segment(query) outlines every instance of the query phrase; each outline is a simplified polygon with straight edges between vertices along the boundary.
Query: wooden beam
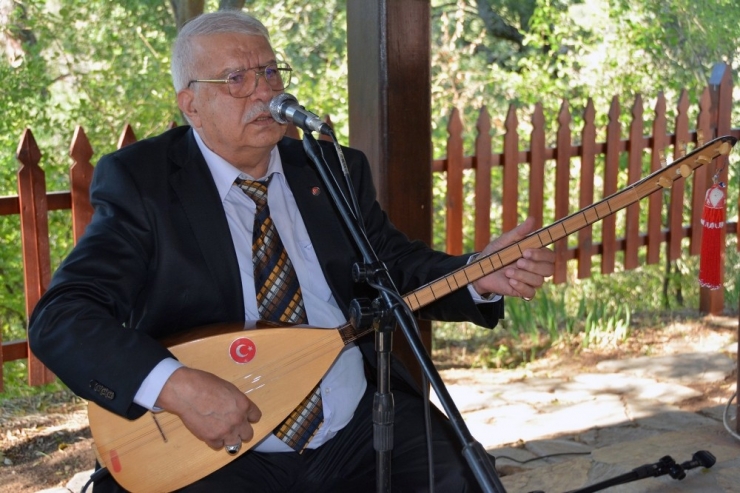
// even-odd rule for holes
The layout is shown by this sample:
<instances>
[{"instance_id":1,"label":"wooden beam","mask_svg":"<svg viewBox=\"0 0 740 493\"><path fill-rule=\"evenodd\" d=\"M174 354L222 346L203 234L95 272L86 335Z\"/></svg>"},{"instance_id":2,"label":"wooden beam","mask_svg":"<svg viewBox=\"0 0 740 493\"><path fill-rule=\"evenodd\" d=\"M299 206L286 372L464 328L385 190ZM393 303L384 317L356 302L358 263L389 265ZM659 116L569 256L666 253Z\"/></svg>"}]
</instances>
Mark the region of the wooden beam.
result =
<instances>
[{"instance_id":1,"label":"wooden beam","mask_svg":"<svg viewBox=\"0 0 740 493\"><path fill-rule=\"evenodd\" d=\"M365 152L371 164L379 201L396 227L412 238L431 244L432 234L431 64L430 45L431 5L429 0L349 0L347 7L350 145ZM394 351L418 377L420 371L402 337L396 337ZM422 338L427 349L431 349L431 329L428 323L422 326Z\"/></svg>"}]
</instances>

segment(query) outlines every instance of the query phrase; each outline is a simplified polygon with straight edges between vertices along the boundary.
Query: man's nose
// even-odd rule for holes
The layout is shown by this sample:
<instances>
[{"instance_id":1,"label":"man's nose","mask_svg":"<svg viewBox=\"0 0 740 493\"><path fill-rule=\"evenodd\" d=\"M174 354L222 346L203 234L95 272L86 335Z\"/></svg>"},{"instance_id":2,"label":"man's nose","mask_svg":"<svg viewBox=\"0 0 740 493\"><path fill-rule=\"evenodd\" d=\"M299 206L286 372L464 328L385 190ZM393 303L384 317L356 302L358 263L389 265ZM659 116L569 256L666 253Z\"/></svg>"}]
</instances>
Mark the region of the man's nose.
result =
<instances>
[{"instance_id":1,"label":"man's nose","mask_svg":"<svg viewBox=\"0 0 740 493\"><path fill-rule=\"evenodd\" d=\"M276 92L272 88L268 82L266 78L264 73L256 73L256 85L253 96L257 96L261 99L270 100Z\"/></svg>"}]
</instances>

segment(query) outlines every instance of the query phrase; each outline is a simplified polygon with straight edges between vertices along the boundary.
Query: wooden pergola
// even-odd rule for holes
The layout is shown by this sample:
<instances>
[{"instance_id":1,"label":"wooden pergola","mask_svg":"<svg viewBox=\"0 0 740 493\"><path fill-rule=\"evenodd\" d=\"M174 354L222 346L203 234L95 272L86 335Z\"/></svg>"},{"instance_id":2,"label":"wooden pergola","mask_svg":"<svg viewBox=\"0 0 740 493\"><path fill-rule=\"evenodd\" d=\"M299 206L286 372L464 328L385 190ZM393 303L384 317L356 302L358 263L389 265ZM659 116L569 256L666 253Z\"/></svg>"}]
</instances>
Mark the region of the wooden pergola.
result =
<instances>
[{"instance_id":1,"label":"wooden pergola","mask_svg":"<svg viewBox=\"0 0 740 493\"><path fill-rule=\"evenodd\" d=\"M431 2L427 0L347 0L347 11L350 145L365 152L371 165L380 203L396 227L412 238L431 244L432 234L431 59ZM420 375L420 370L404 338L395 337L394 351L416 375ZM429 323L421 323L422 339L427 349L431 349L431 328Z\"/></svg>"}]
</instances>

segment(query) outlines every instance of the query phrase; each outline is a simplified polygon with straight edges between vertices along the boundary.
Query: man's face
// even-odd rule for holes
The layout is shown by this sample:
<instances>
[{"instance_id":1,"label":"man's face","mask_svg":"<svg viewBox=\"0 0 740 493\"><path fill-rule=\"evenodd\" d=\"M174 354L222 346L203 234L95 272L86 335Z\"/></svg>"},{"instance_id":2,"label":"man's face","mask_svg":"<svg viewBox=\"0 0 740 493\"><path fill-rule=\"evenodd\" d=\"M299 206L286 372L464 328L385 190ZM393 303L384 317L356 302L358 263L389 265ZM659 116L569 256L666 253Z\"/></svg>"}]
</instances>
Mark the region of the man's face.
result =
<instances>
[{"instance_id":1,"label":"man's face","mask_svg":"<svg viewBox=\"0 0 740 493\"><path fill-rule=\"evenodd\" d=\"M265 150L270 150L285 135L286 127L275 122L269 112L269 101L282 91L274 91L263 77L259 77L257 86L252 94L243 98L232 98L227 84L207 83L195 83L178 94L178 103L208 147L239 168L247 168L252 164L247 161ZM232 33L224 33L197 38L193 43L196 79L224 79L230 72L264 66L276 62L276 57L269 43L264 37Z\"/></svg>"}]
</instances>

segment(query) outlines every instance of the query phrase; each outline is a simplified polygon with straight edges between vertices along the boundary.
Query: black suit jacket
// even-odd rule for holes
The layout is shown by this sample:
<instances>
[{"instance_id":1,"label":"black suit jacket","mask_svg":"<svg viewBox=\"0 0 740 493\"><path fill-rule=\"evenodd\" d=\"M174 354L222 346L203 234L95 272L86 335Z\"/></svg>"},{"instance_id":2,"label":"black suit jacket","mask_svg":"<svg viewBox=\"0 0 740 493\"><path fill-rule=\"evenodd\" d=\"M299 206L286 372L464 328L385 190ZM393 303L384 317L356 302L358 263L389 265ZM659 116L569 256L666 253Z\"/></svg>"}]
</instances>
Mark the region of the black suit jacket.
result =
<instances>
[{"instance_id":1,"label":"black suit jacket","mask_svg":"<svg viewBox=\"0 0 740 493\"><path fill-rule=\"evenodd\" d=\"M156 340L194 327L223 322L243 322L243 295L235 251L227 221L213 179L189 127L178 127L154 138L140 141L102 158L95 169L90 195L95 214L82 239L61 265L30 319L29 336L32 351L77 394L129 419L137 417L146 411L132 401L142 381L161 360L172 355ZM367 286L352 283L351 266L362 259L326 193L313 194L313 188L325 189L299 141L285 138L278 145L286 176L334 297L346 314L350 301L357 296L376 297ZM454 257L432 250L420 242L412 242L394 228L377 203L367 160L360 151L343 149L361 207L368 238L387 267L402 295L465 264L467 257ZM491 328L502 313L502 303L475 306L465 288L423 309L423 316L450 321L467 320ZM340 170L332 148L327 147L325 154L334 170ZM372 339L359 345L368 358L372 353Z\"/></svg>"}]
</instances>

